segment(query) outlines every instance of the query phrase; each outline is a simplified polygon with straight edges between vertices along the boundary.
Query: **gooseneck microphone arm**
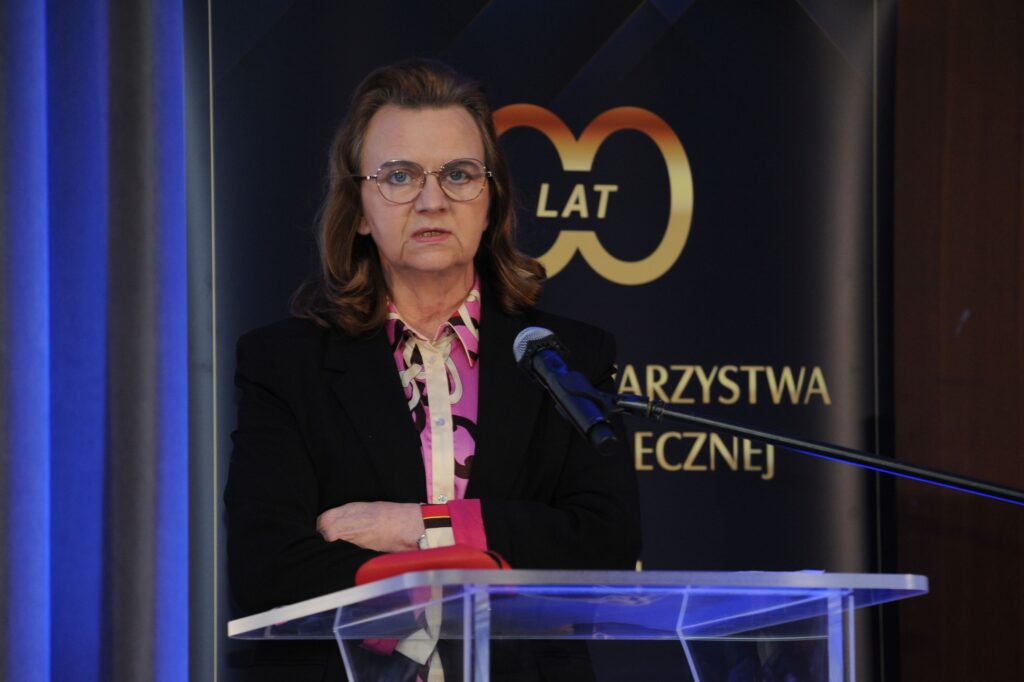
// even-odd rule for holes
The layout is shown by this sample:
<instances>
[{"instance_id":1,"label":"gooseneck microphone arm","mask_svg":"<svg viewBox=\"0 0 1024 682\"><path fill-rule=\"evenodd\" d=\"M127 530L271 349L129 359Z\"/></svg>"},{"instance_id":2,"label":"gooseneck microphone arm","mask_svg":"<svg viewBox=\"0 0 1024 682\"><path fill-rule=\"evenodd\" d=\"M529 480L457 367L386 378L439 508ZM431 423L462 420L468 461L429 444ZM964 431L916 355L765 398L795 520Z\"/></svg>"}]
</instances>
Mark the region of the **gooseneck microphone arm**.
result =
<instances>
[{"instance_id":1,"label":"gooseneck microphone arm","mask_svg":"<svg viewBox=\"0 0 1024 682\"><path fill-rule=\"evenodd\" d=\"M803 440L759 430L745 426L667 409L662 401L646 399L636 395L620 394L614 398L614 404L625 411L659 421L667 417L673 420L697 425L716 431L726 432L783 448L790 451L845 463L887 474L919 481L1001 501L1024 506L1024 491L1009 487L954 474L937 469L912 464L895 459L829 444Z\"/></svg>"}]
</instances>

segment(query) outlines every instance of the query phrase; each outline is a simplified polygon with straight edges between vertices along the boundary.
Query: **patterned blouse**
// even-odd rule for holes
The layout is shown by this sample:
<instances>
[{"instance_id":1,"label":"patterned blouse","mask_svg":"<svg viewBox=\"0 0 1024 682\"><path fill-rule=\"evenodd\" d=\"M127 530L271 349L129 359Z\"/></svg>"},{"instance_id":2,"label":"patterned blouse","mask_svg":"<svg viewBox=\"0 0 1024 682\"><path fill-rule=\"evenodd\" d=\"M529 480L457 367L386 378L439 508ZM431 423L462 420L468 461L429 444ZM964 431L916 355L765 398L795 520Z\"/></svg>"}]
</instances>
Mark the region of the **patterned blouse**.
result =
<instances>
[{"instance_id":1,"label":"patterned blouse","mask_svg":"<svg viewBox=\"0 0 1024 682\"><path fill-rule=\"evenodd\" d=\"M392 302L389 307L386 331L414 424L419 434L429 503L424 509L428 545L432 547L460 543L487 548L479 501L464 499L475 455L479 375L479 330L481 306L479 281L477 279L467 297L430 340L408 325Z\"/></svg>"}]
</instances>

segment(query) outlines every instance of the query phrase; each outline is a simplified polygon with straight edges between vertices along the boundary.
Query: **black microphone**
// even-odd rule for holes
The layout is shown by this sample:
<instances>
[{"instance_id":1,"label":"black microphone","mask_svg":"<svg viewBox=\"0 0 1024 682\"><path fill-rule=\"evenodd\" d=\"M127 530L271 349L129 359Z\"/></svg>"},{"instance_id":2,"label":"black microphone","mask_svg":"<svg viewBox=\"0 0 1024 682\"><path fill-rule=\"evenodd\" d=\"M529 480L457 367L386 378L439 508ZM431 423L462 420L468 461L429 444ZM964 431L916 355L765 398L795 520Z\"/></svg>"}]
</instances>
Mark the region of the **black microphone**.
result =
<instances>
[{"instance_id":1,"label":"black microphone","mask_svg":"<svg viewBox=\"0 0 1024 682\"><path fill-rule=\"evenodd\" d=\"M618 439L606 415L606 411L611 408L609 399L594 388L582 374L568 369L563 359L565 351L551 330L539 327L528 327L518 334L513 345L514 357L521 368L541 383L551 395L560 413L603 455L610 455L618 449Z\"/></svg>"}]
</instances>

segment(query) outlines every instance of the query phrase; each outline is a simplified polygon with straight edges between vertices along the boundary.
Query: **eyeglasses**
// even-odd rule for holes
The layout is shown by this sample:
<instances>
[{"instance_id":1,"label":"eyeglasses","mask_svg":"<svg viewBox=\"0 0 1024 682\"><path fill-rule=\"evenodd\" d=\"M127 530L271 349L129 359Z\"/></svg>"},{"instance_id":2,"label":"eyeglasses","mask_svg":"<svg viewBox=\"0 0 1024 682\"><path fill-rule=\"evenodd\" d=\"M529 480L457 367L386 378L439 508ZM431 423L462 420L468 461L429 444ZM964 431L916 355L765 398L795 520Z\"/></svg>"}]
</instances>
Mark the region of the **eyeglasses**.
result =
<instances>
[{"instance_id":1,"label":"eyeglasses","mask_svg":"<svg viewBox=\"0 0 1024 682\"><path fill-rule=\"evenodd\" d=\"M391 203L400 204L410 203L419 196L425 184L428 175L435 175L442 190L452 201L463 202L472 200L480 196L492 174L480 161L473 159L458 159L447 162L435 171L427 171L417 163L403 160L388 161L378 168L374 175L355 175L351 177L362 180L374 180L382 196Z\"/></svg>"}]
</instances>

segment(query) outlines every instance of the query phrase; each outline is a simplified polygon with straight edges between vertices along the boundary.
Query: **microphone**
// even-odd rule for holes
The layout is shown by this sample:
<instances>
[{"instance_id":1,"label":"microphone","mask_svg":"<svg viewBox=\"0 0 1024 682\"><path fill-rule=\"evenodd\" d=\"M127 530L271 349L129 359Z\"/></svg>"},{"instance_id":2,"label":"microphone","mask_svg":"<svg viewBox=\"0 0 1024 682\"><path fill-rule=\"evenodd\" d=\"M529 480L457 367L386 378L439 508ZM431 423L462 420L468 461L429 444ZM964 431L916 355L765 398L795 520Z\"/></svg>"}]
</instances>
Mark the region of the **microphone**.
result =
<instances>
[{"instance_id":1,"label":"microphone","mask_svg":"<svg viewBox=\"0 0 1024 682\"><path fill-rule=\"evenodd\" d=\"M582 374L569 370L564 361L565 350L551 331L540 327L528 327L518 334L513 344L513 353L518 365L545 387L554 400L559 411L602 455L610 455L618 449L618 439L606 415L608 399L593 387Z\"/></svg>"}]
</instances>

